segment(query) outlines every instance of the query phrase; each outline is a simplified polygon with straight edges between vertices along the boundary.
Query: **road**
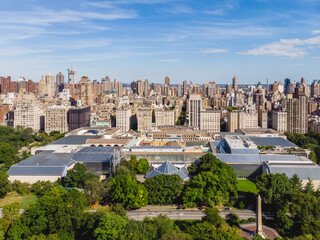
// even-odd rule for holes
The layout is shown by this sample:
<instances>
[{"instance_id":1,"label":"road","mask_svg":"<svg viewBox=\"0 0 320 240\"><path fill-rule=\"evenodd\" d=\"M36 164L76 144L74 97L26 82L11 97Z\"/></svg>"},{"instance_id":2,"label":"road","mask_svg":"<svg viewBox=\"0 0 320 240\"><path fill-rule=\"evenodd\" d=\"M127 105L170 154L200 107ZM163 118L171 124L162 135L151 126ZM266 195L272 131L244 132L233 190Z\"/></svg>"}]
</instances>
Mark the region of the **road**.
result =
<instances>
[{"instance_id":1,"label":"road","mask_svg":"<svg viewBox=\"0 0 320 240\"><path fill-rule=\"evenodd\" d=\"M132 210L134 211L129 211L127 212L127 216L131 219L139 220L143 220L146 217L154 217L161 214L166 215L171 219L174 220L201 220L204 215L204 213L200 210L152 210L148 211L142 210ZM256 214L254 211L246 210L242 211L236 210L224 210L220 212L220 216L224 218L230 213L232 213L237 214L240 218L241 219L256 218ZM266 218L272 218L272 215L269 213L265 213L262 215Z\"/></svg>"}]
</instances>

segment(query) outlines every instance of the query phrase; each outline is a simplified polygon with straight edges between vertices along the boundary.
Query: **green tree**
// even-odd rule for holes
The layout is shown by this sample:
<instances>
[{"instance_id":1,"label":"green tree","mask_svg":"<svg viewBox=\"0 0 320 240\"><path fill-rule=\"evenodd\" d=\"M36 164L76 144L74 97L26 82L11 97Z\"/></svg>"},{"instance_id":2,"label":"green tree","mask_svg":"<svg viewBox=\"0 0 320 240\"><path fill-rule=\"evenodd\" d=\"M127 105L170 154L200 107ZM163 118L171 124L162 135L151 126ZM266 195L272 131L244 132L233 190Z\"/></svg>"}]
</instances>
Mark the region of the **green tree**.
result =
<instances>
[{"instance_id":1,"label":"green tree","mask_svg":"<svg viewBox=\"0 0 320 240\"><path fill-rule=\"evenodd\" d=\"M38 197L40 197L44 195L46 191L48 191L52 189L53 187L59 185L56 183L52 183L49 181L37 181L31 185L31 189L30 189L32 193L36 195Z\"/></svg>"},{"instance_id":2,"label":"green tree","mask_svg":"<svg viewBox=\"0 0 320 240\"><path fill-rule=\"evenodd\" d=\"M18 217L19 216L20 204L16 202L9 204L4 206L2 212L3 216L1 220L1 224L4 232L5 234L13 223Z\"/></svg>"},{"instance_id":3,"label":"green tree","mask_svg":"<svg viewBox=\"0 0 320 240\"><path fill-rule=\"evenodd\" d=\"M105 193L105 191L103 185L97 178L93 178L86 181L85 181L83 190L89 204L93 204L100 201Z\"/></svg>"},{"instance_id":4,"label":"green tree","mask_svg":"<svg viewBox=\"0 0 320 240\"><path fill-rule=\"evenodd\" d=\"M12 144L8 143L0 143L0 163L3 163L10 166L17 160L17 150Z\"/></svg>"},{"instance_id":5,"label":"green tree","mask_svg":"<svg viewBox=\"0 0 320 240\"><path fill-rule=\"evenodd\" d=\"M19 219L14 222L8 233L8 239L25 239L34 235L45 234L45 235L52 234L58 234L60 239L73 239L76 230L80 224L81 217L84 209L86 200L84 194L77 190L76 189L66 190L60 187L55 187L46 192L42 197L38 198L37 202L29 207Z\"/></svg>"},{"instance_id":6,"label":"green tree","mask_svg":"<svg viewBox=\"0 0 320 240\"><path fill-rule=\"evenodd\" d=\"M284 236L289 234L293 225L293 220L289 218L286 214L284 210L278 210L273 218L273 221L276 228L280 235Z\"/></svg>"},{"instance_id":7,"label":"green tree","mask_svg":"<svg viewBox=\"0 0 320 240\"><path fill-rule=\"evenodd\" d=\"M76 163L72 169L68 170L68 171L65 178L63 180L64 186L69 187L77 187L81 189L83 189L84 185L87 180L94 179L92 178L98 179L98 176L94 174L88 172L88 171L85 165L81 163Z\"/></svg>"},{"instance_id":8,"label":"green tree","mask_svg":"<svg viewBox=\"0 0 320 240\"><path fill-rule=\"evenodd\" d=\"M193 240L193 237L190 235L182 232L178 232L174 231L173 232L165 234L159 239L162 240Z\"/></svg>"},{"instance_id":9,"label":"green tree","mask_svg":"<svg viewBox=\"0 0 320 240\"><path fill-rule=\"evenodd\" d=\"M294 174L290 180L290 182L292 186L292 192L298 192L302 190L302 182L298 176L297 174Z\"/></svg>"},{"instance_id":10,"label":"green tree","mask_svg":"<svg viewBox=\"0 0 320 240\"><path fill-rule=\"evenodd\" d=\"M168 175L162 174L164 175L158 175L154 177L149 178L144 182L144 186L145 186L148 192L148 199L150 204L154 204L167 205L177 203L179 199L182 192L183 188L182 180L179 175Z\"/></svg>"},{"instance_id":11,"label":"green tree","mask_svg":"<svg viewBox=\"0 0 320 240\"><path fill-rule=\"evenodd\" d=\"M142 184L138 183L136 179L130 176L126 175L118 175L116 176L110 180L111 186L109 201L112 203L120 203L127 209L136 209L146 205L148 202L148 193L146 189Z\"/></svg>"},{"instance_id":12,"label":"green tree","mask_svg":"<svg viewBox=\"0 0 320 240\"><path fill-rule=\"evenodd\" d=\"M304 189L304 192L312 194L314 191L314 186L312 180L308 179L308 181L306 185L305 184L303 191Z\"/></svg>"},{"instance_id":13,"label":"green tree","mask_svg":"<svg viewBox=\"0 0 320 240\"><path fill-rule=\"evenodd\" d=\"M207 207L205 210L205 215L203 219L205 221L209 222L214 225L214 226L219 227L224 221L219 214L220 212L217 208Z\"/></svg>"},{"instance_id":14,"label":"green tree","mask_svg":"<svg viewBox=\"0 0 320 240\"><path fill-rule=\"evenodd\" d=\"M14 182L13 180L12 186L12 190L13 190L22 195L26 195L30 193L30 188L31 188L30 184L25 182L24 183L20 182L22 181L16 180Z\"/></svg>"},{"instance_id":15,"label":"green tree","mask_svg":"<svg viewBox=\"0 0 320 240\"><path fill-rule=\"evenodd\" d=\"M94 235L97 240L98 240L119 239L123 234L125 230L125 228L128 223L126 219L120 216L115 215L111 215L105 214L100 220L98 227L94 231Z\"/></svg>"},{"instance_id":16,"label":"green tree","mask_svg":"<svg viewBox=\"0 0 320 240\"><path fill-rule=\"evenodd\" d=\"M121 175L128 175L133 177L136 175L130 171L129 168L128 168L125 166L120 166L118 167L117 167L114 173L114 176Z\"/></svg>"},{"instance_id":17,"label":"green tree","mask_svg":"<svg viewBox=\"0 0 320 240\"><path fill-rule=\"evenodd\" d=\"M240 219L238 215L233 213L229 213L226 217L226 221L230 226L234 226L238 227L239 225Z\"/></svg>"},{"instance_id":18,"label":"green tree","mask_svg":"<svg viewBox=\"0 0 320 240\"><path fill-rule=\"evenodd\" d=\"M191 168L194 175L195 175L193 179L185 184L185 187L183 193L183 201L184 205L192 207L198 205L213 206L217 205L221 203L225 203L229 201L231 197L237 197L236 175L233 170L233 168L222 162L211 154L207 154L200 158L200 164L193 164Z\"/></svg>"},{"instance_id":19,"label":"green tree","mask_svg":"<svg viewBox=\"0 0 320 240\"><path fill-rule=\"evenodd\" d=\"M9 182L7 173L1 172L0 173L0 198L4 198L10 190L10 182Z\"/></svg>"},{"instance_id":20,"label":"green tree","mask_svg":"<svg viewBox=\"0 0 320 240\"><path fill-rule=\"evenodd\" d=\"M142 174L146 174L149 168L149 164L147 159L141 158L140 158L138 162L136 167L137 173Z\"/></svg>"},{"instance_id":21,"label":"green tree","mask_svg":"<svg viewBox=\"0 0 320 240\"><path fill-rule=\"evenodd\" d=\"M273 210L274 211L278 211L276 210L281 209L286 208L290 198L290 194L292 193L292 186L288 178L285 174L262 174L257 178L256 185L259 192L261 196L263 202L268 208Z\"/></svg>"}]
</instances>

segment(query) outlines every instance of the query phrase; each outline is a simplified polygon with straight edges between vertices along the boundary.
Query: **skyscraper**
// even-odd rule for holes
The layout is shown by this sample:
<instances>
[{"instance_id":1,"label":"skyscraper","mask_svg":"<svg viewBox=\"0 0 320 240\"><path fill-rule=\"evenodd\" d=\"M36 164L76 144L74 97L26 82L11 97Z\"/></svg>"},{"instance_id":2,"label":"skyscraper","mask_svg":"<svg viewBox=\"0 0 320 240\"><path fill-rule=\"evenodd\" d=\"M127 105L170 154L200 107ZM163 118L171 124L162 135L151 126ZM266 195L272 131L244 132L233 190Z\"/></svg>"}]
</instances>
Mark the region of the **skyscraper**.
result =
<instances>
[{"instance_id":1,"label":"skyscraper","mask_svg":"<svg viewBox=\"0 0 320 240\"><path fill-rule=\"evenodd\" d=\"M80 87L80 91L79 98L81 101L82 106L87 105L91 106L93 102L93 94L92 85L90 80L87 76L83 76L80 81L79 83Z\"/></svg>"},{"instance_id":2,"label":"skyscraper","mask_svg":"<svg viewBox=\"0 0 320 240\"><path fill-rule=\"evenodd\" d=\"M77 81L77 72L74 66L72 66L70 71L70 69L68 69L68 83L71 84L75 84L79 83Z\"/></svg>"},{"instance_id":3,"label":"skyscraper","mask_svg":"<svg viewBox=\"0 0 320 240\"><path fill-rule=\"evenodd\" d=\"M189 126L200 126L200 114L202 110L202 99L200 95L190 95L189 104Z\"/></svg>"},{"instance_id":4,"label":"skyscraper","mask_svg":"<svg viewBox=\"0 0 320 240\"><path fill-rule=\"evenodd\" d=\"M185 79L183 82L183 95L186 95L187 93L187 82Z\"/></svg>"},{"instance_id":5,"label":"skyscraper","mask_svg":"<svg viewBox=\"0 0 320 240\"><path fill-rule=\"evenodd\" d=\"M143 96L144 89L144 85L141 79L138 79L137 84L137 93L139 96Z\"/></svg>"},{"instance_id":6,"label":"skyscraper","mask_svg":"<svg viewBox=\"0 0 320 240\"><path fill-rule=\"evenodd\" d=\"M52 98L55 94L55 77L50 74L52 73L48 72L47 71L46 75L43 75L42 78L39 83L39 95L43 97L47 96L48 98Z\"/></svg>"},{"instance_id":7,"label":"skyscraper","mask_svg":"<svg viewBox=\"0 0 320 240\"><path fill-rule=\"evenodd\" d=\"M165 85L170 86L170 79L167 75L165 78Z\"/></svg>"},{"instance_id":8,"label":"skyscraper","mask_svg":"<svg viewBox=\"0 0 320 240\"><path fill-rule=\"evenodd\" d=\"M64 76L60 71L56 76L56 84L57 92L61 92L63 87L64 81Z\"/></svg>"},{"instance_id":9,"label":"skyscraper","mask_svg":"<svg viewBox=\"0 0 320 240\"><path fill-rule=\"evenodd\" d=\"M301 95L297 98L293 98L292 94L288 94L286 103L287 115L287 131L294 133L304 133L308 132L308 126L307 107L307 100L306 96L302 95Z\"/></svg>"},{"instance_id":10,"label":"skyscraper","mask_svg":"<svg viewBox=\"0 0 320 240\"><path fill-rule=\"evenodd\" d=\"M232 88L236 91L238 89L237 86L237 78L235 77L233 77L233 84Z\"/></svg>"},{"instance_id":11,"label":"skyscraper","mask_svg":"<svg viewBox=\"0 0 320 240\"><path fill-rule=\"evenodd\" d=\"M149 83L148 79L145 79L144 86L144 97L147 97L149 92Z\"/></svg>"}]
</instances>

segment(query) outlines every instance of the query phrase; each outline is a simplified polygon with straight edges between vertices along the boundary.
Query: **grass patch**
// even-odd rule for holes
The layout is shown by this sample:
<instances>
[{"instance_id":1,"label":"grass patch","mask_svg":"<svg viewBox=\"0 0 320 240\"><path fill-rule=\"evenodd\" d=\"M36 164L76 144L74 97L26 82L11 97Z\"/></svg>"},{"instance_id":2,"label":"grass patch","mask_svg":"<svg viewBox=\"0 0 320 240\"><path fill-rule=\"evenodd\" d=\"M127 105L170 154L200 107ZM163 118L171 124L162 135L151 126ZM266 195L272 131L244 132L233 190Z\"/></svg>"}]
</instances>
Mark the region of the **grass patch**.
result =
<instances>
[{"instance_id":1,"label":"grass patch","mask_svg":"<svg viewBox=\"0 0 320 240\"><path fill-rule=\"evenodd\" d=\"M250 192L256 194L258 193L258 191L256 187L255 183L251 182L253 181L247 180L242 180L238 179L237 181L237 185L238 191L243 192Z\"/></svg>"},{"instance_id":2,"label":"grass patch","mask_svg":"<svg viewBox=\"0 0 320 240\"><path fill-rule=\"evenodd\" d=\"M26 196L21 195L16 192L12 191L7 194L7 196L2 199L0 199L0 206L1 208L6 205L9 204L16 202L20 203L22 209L27 209L30 205L36 201L37 197L33 195L24 195Z\"/></svg>"}]
</instances>

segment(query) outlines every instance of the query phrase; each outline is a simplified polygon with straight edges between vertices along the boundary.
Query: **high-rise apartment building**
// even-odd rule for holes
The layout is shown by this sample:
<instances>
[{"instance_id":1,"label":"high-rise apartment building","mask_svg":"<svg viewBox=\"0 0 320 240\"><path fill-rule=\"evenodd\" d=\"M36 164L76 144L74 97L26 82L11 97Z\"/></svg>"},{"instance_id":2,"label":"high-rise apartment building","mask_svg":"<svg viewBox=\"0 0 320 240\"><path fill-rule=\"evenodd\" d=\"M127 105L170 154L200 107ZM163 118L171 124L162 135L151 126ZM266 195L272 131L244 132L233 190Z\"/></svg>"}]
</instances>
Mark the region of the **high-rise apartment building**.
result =
<instances>
[{"instance_id":1,"label":"high-rise apartment building","mask_svg":"<svg viewBox=\"0 0 320 240\"><path fill-rule=\"evenodd\" d=\"M180 84L179 82L177 90L177 94L179 97L183 96L183 91L181 82Z\"/></svg>"},{"instance_id":2,"label":"high-rise apartment building","mask_svg":"<svg viewBox=\"0 0 320 240\"><path fill-rule=\"evenodd\" d=\"M205 130L209 132L216 133L220 132L220 111L218 110L206 110L200 112L200 130Z\"/></svg>"},{"instance_id":3,"label":"high-rise apartment building","mask_svg":"<svg viewBox=\"0 0 320 240\"><path fill-rule=\"evenodd\" d=\"M19 93L21 91L25 91L26 89L26 82L24 77L19 77L17 81L17 93Z\"/></svg>"},{"instance_id":4,"label":"high-rise apartment building","mask_svg":"<svg viewBox=\"0 0 320 240\"><path fill-rule=\"evenodd\" d=\"M144 94L144 85L141 79L138 79L137 84L137 94L142 97Z\"/></svg>"},{"instance_id":5,"label":"high-rise apartment building","mask_svg":"<svg viewBox=\"0 0 320 240\"><path fill-rule=\"evenodd\" d=\"M14 111L14 127L21 126L25 128L31 128L35 131L39 131L41 128L41 117L45 115L44 114L43 106L41 103L21 102L20 103L16 105L16 107Z\"/></svg>"},{"instance_id":6,"label":"high-rise apartment building","mask_svg":"<svg viewBox=\"0 0 320 240\"><path fill-rule=\"evenodd\" d=\"M155 125L158 126L170 126L175 125L175 111L173 110L155 110Z\"/></svg>"},{"instance_id":7,"label":"high-rise apartment building","mask_svg":"<svg viewBox=\"0 0 320 240\"><path fill-rule=\"evenodd\" d=\"M272 114L272 128L277 131L281 133L283 133L287 131L287 112L285 111L280 110L278 111L273 111Z\"/></svg>"},{"instance_id":8,"label":"high-rise apartment building","mask_svg":"<svg viewBox=\"0 0 320 240\"><path fill-rule=\"evenodd\" d=\"M76 129L84 127L89 127L90 125L91 106L87 106L85 107L72 107L68 110L67 117L68 127L68 131L72 131Z\"/></svg>"},{"instance_id":9,"label":"high-rise apartment building","mask_svg":"<svg viewBox=\"0 0 320 240\"><path fill-rule=\"evenodd\" d=\"M56 86L57 92L61 92L63 88L64 80L64 76L60 71L56 76Z\"/></svg>"},{"instance_id":10,"label":"high-rise apartment building","mask_svg":"<svg viewBox=\"0 0 320 240\"><path fill-rule=\"evenodd\" d=\"M258 111L258 123L261 128L268 128L268 111L264 110L260 107Z\"/></svg>"},{"instance_id":11,"label":"high-rise apartment building","mask_svg":"<svg viewBox=\"0 0 320 240\"><path fill-rule=\"evenodd\" d=\"M46 75L43 75L42 78L39 83L39 95L43 97L48 97L50 100L54 95L55 97L55 77L49 72L47 72Z\"/></svg>"},{"instance_id":12,"label":"high-rise apartment building","mask_svg":"<svg viewBox=\"0 0 320 240\"><path fill-rule=\"evenodd\" d=\"M187 86L187 82L185 79L183 82L183 95L187 95L188 91Z\"/></svg>"},{"instance_id":13,"label":"high-rise apartment building","mask_svg":"<svg viewBox=\"0 0 320 240\"><path fill-rule=\"evenodd\" d=\"M319 97L319 89L320 91L319 87L319 83L316 81L314 81L311 86L311 97L315 97L315 98Z\"/></svg>"},{"instance_id":14,"label":"high-rise apartment building","mask_svg":"<svg viewBox=\"0 0 320 240\"><path fill-rule=\"evenodd\" d=\"M53 106L48 106L45 110L45 130L48 134L52 131L58 131L62 133L63 133L68 131L68 124L67 120L68 120L67 114L69 109L67 106L59 105L55 105Z\"/></svg>"},{"instance_id":15,"label":"high-rise apartment building","mask_svg":"<svg viewBox=\"0 0 320 240\"><path fill-rule=\"evenodd\" d=\"M145 79L144 86L144 97L147 97L149 93L149 89L150 87L148 79Z\"/></svg>"},{"instance_id":16,"label":"high-rise apartment building","mask_svg":"<svg viewBox=\"0 0 320 240\"><path fill-rule=\"evenodd\" d=\"M76 84L78 83L77 78L77 72L74 66L72 66L70 71L70 69L68 69L68 83L71 84Z\"/></svg>"},{"instance_id":17,"label":"high-rise apartment building","mask_svg":"<svg viewBox=\"0 0 320 240\"><path fill-rule=\"evenodd\" d=\"M196 95L192 94L194 95L190 95L189 102L189 126L200 126L200 113L202 110L202 99L200 95Z\"/></svg>"},{"instance_id":18,"label":"high-rise apartment building","mask_svg":"<svg viewBox=\"0 0 320 240\"><path fill-rule=\"evenodd\" d=\"M239 110L231 110L233 111L228 111L227 113L227 117L228 121L227 124L227 128L228 132L233 132L238 129L239 124L238 119L239 114Z\"/></svg>"},{"instance_id":19,"label":"high-rise apartment building","mask_svg":"<svg viewBox=\"0 0 320 240\"><path fill-rule=\"evenodd\" d=\"M165 85L170 86L170 79L167 75L165 78Z\"/></svg>"},{"instance_id":20,"label":"high-rise apartment building","mask_svg":"<svg viewBox=\"0 0 320 240\"><path fill-rule=\"evenodd\" d=\"M118 129L119 127L122 132L126 132L129 131L130 127L130 120L132 113L131 109L127 107L121 107L116 109L116 126Z\"/></svg>"},{"instance_id":21,"label":"high-rise apartment building","mask_svg":"<svg viewBox=\"0 0 320 240\"><path fill-rule=\"evenodd\" d=\"M84 106L86 105L91 106L93 103L93 92L92 85L90 80L87 76L83 76L80 81L79 84L80 91L79 98L81 101L81 105Z\"/></svg>"},{"instance_id":22,"label":"high-rise apartment building","mask_svg":"<svg viewBox=\"0 0 320 240\"><path fill-rule=\"evenodd\" d=\"M245 128L258 128L258 111L253 107L255 106L248 106L248 104L244 110L244 111L239 112L239 118L238 122L239 124L238 128L240 129Z\"/></svg>"},{"instance_id":23,"label":"high-rise apartment building","mask_svg":"<svg viewBox=\"0 0 320 240\"><path fill-rule=\"evenodd\" d=\"M137 115L138 131L142 131L151 130L152 126L152 109L144 108L142 108L138 110Z\"/></svg>"},{"instance_id":24,"label":"high-rise apartment building","mask_svg":"<svg viewBox=\"0 0 320 240\"><path fill-rule=\"evenodd\" d=\"M233 83L232 88L236 91L238 89L237 84L237 77L233 77Z\"/></svg>"},{"instance_id":25,"label":"high-rise apartment building","mask_svg":"<svg viewBox=\"0 0 320 240\"><path fill-rule=\"evenodd\" d=\"M9 92L10 84L11 80L11 76L6 76L8 77L0 77L0 92L1 94L5 94Z\"/></svg>"},{"instance_id":26,"label":"high-rise apartment building","mask_svg":"<svg viewBox=\"0 0 320 240\"><path fill-rule=\"evenodd\" d=\"M308 132L308 126L307 107L307 100L306 96L300 95L299 98L293 98L292 94L288 94L287 97L286 103L287 115L287 131L294 133L304 133Z\"/></svg>"}]
</instances>

